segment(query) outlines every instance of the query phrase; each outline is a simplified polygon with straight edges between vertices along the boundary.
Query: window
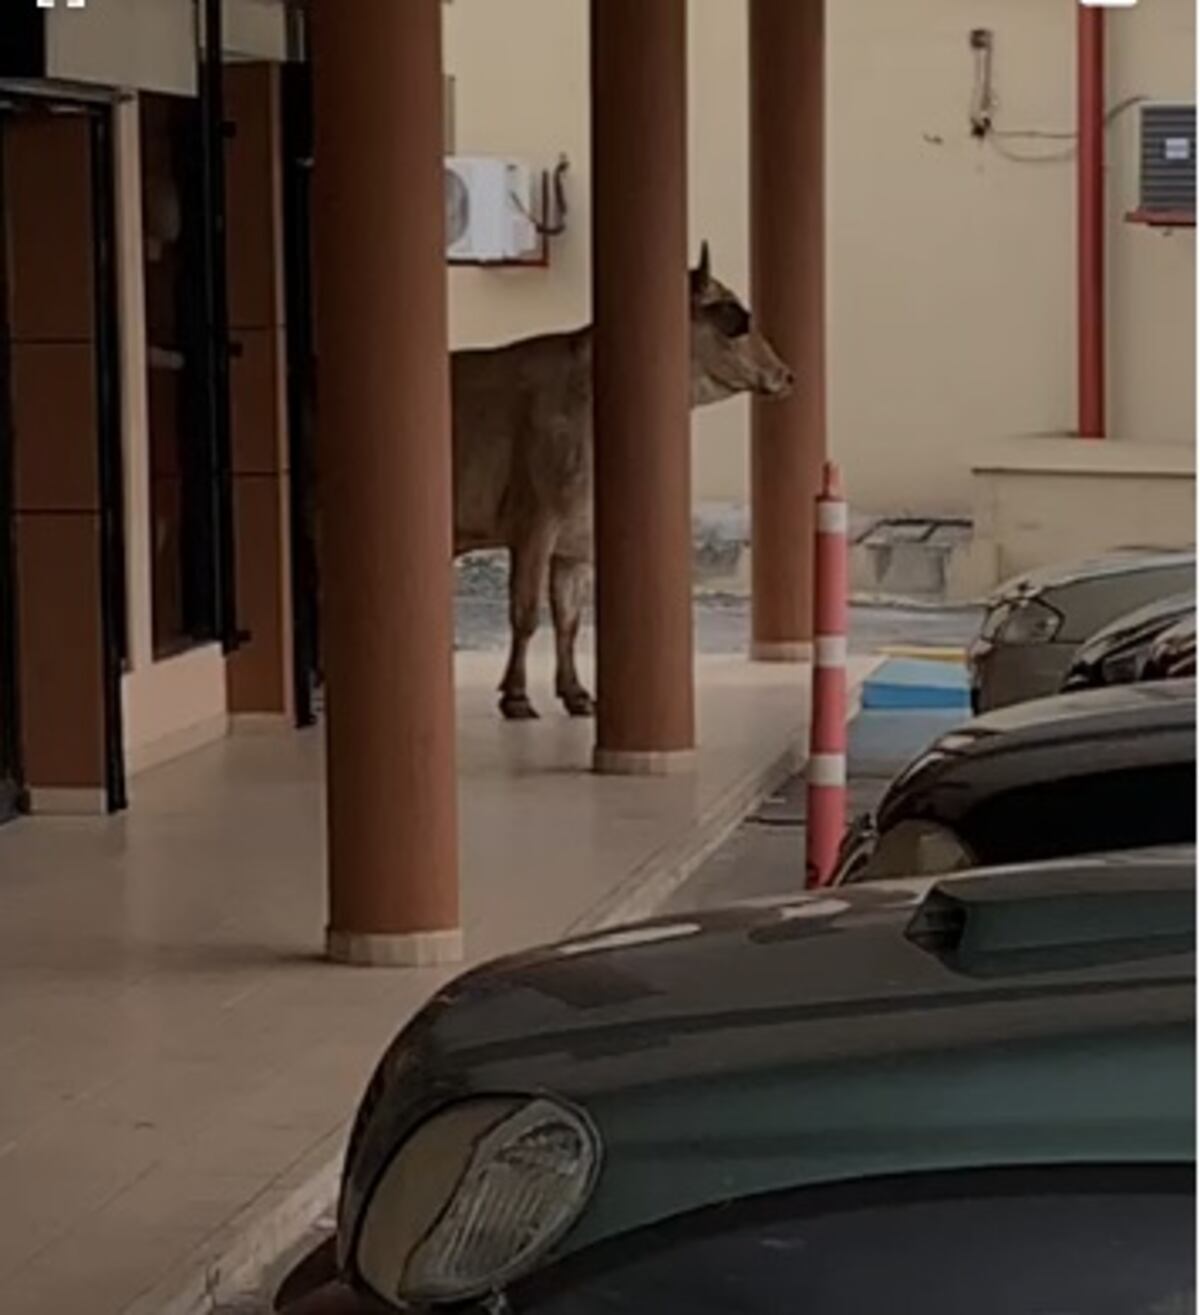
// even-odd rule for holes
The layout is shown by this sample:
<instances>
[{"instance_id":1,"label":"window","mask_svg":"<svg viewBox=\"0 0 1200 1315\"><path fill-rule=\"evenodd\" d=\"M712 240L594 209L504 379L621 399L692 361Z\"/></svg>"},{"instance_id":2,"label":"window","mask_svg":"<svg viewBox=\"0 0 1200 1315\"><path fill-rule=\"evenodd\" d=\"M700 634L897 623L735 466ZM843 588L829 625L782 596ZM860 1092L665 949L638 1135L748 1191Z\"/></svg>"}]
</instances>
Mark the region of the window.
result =
<instances>
[{"instance_id":1,"label":"window","mask_svg":"<svg viewBox=\"0 0 1200 1315\"><path fill-rule=\"evenodd\" d=\"M982 863L1003 863L1159 845L1191 843L1195 838L1195 762L1180 762L1045 781L1006 792L988 801L964 820L960 828Z\"/></svg>"},{"instance_id":2,"label":"window","mask_svg":"<svg viewBox=\"0 0 1200 1315\"><path fill-rule=\"evenodd\" d=\"M217 636L214 540L215 505L211 451L206 426L205 288L202 223L204 214L199 177L199 101L145 93L140 98L144 268L145 276L152 542L153 634L155 657L163 657Z\"/></svg>"},{"instance_id":3,"label":"window","mask_svg":"<svg viewBox=\"0 0 1200 1315\"><path fill-rule=\"evenodd\" d=\"M1195 1312L1193 1179L1191 1168L1011 1170L916 1176L789 1193L783 1196L738 1202L592 1249L531 1284L515 1307L529 1315L865 1315L875 1311L935 1315L1189 1315Z\"/></svg>"}]
</instances>

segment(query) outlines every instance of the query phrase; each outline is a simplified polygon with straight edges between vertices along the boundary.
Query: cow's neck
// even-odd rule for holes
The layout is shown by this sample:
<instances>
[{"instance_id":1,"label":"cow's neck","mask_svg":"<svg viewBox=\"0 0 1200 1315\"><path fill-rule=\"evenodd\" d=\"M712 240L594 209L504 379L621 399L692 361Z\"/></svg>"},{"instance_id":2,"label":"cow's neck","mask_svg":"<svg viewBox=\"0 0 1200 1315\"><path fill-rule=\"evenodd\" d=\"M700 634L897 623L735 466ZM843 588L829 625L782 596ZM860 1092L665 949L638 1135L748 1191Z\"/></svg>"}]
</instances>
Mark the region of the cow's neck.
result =
<instances>
[{"instance_id":1,"label":"cow's neck","mask_svg":"<svg viewBox=\"0 0 1200 1315\"><path fill-rule=\"evenodd\" d=\"M690 403L691 409L700 409L727 400L736 394L738 390L731 389L708 374L693 371L691 379L691 390ZM573 339L582 357L591 367L594 336L594 328L590 324L567 334L568 338Z\"/></svg>"}]
</instances>

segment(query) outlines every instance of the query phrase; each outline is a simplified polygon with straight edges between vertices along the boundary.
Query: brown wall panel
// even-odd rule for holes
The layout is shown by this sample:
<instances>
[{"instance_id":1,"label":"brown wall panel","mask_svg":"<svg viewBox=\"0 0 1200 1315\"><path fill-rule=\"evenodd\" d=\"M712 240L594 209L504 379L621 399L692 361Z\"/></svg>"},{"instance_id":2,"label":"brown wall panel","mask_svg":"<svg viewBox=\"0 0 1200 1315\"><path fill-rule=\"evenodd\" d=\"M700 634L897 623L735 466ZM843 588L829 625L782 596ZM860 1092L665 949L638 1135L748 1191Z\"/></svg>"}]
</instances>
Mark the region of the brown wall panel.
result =
<instances>
[{"instance_id":1,"label":"brown wall panel","mask_svg":"<svg viewBox=\"0 0 1200 1315\"><path fill-rule=\"evenodd\" d=\"M239 624L250 633L249 641L229 659L229 709L235 713L289 714L292 706L292 677L289 527L287 516L287 422L280 102L279 68L265 63L246 63L226 68L226 116L235 128L227 146L226 193L228 212L227 270L232 341L238 349L231 363L232 464L235 476L236 569Z\"/></svg>"},{"instance_id":2,"label":"brown wall panel","mask_svg":"<svg viewBox=\"0 0 1200 1315\"><path fill-rule=\"evenodd\" d=\"M96 511L99 507L95 350L90 342L56 343L15 343L11 349L13 422L17 438L15 446L15 506L18 511Z\"/></svg>"},{"instance_id":3,"label":"brown wall panel","mask_svg":"<svg viewBox=\"0 0 1200 1315\"><path fill-rule=\"evenodd\" d=\"M11 339L19 694L26 783L33 789L103 789L106 783L99 470L91 181L91 124L85 116L35 115L8 118L2 129L6 213L4 229L9 296L6 308Z\"/></svg>"},{"instance_id":4,"label":"brown wall panel","mask_svg":"<svg viewBox=\"0 0 1200 1315\"><path fill-rule=\"evenodd\" d=\"M87 121L79 117L40 118L13 120L5 125L4 140L8 250L10 330L15 341L89 341L94 333L91 239L90 147Z\"/></svg>"},{"instance_id":5,"label":"brown wall panel","mask_svg":"<svg viewBox=\"0 0 1200 1315\"><path fill-rule=\"evenodd\" d=\"M283 322L281 246L281 178L279 162L279 81L276 67L264 64L229 65L225 74L226 117L235 127L226 151L227 216L228 220L227 260L230 323L234 329L271 327Z\"/></svg>"},{"instance_id":6,"label":"brown wall panel","mask_svg":"<svg viewBox=\"0 0 1200 1315\"><path fill-rule=\"evenodd\" d=\"M230 657L228 665L229 706L232 713L287 713L291 708L289 599L283 593L288 575L285 554L288 532L284 483L276 476L239 476L235 481L235 508L237 543L237 584L239 623L251 632L253 640Z\"/></svg>"},{"instance_id":7,"label":"brown wall panel","mask_svg":"<svg viewBox=\"0 0 1200 1315\"><path fill-rule=\"evenodd\" d=\"M100 577L100 528L97 514L17 514L16 519L20 688L21 692L24 762L27 781L34 787L101 789L105 782L101 611L98 585Z\"/></svg>"},{"instance_id":8,"label":"brown wall panel","mask_svg":"<svg viewBox=\"0 0 1200 1315\"><path fill-rule=\"evenodd\" d=\"M230 372L232 465L236 474L277 474L285 464L284 412L287 397L283 389L286 361L283 331L276 329L235 330L232 336L241 351L232 359Z\"/></svg>"}]
</instances>

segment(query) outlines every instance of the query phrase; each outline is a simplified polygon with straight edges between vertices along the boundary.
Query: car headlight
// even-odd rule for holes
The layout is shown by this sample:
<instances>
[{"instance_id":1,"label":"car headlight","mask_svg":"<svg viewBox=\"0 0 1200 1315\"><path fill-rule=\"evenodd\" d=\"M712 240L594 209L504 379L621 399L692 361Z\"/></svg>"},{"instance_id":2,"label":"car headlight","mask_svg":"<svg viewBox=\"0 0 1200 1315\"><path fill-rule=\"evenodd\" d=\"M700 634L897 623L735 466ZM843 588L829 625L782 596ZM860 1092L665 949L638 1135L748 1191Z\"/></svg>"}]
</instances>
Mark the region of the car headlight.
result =
<instances>
[{"instance_id":1,"label":"car headlight","mask_svg":"<svg viewBox=\"0 0 1200 1315\"><path fill-rule=\"evenodd\" d=\"M539 1097L488 1097L471 1099L448 1106L419 1126L400 1147L370 1196L353 1253L358 1276L382 1299L406 1306L455 1304L498 1292L535 1265L575 1223L595 1188L601 1161L600 1137L585 1114L552 1099Z\"/></svg>"},{"instance_id":2,"label":"car headlight","mask_svg":"<svg viewBox=\"0 0 1200 1315\"><path fill-rule=\"evenodd\" d=\"M999 633L1003 642L1010 644L1035 644L1052 642L1063 625L1063 616L1040 599L1026 599L1013 606L1004 620Z\"/></svg>"},{"instance_id":3,"label":"car headlight","mask_svg":"<svg viewBox=\"0 0 1200 1315\"><path fill-rule=\"evenodd\" d=\"M1012 611L1012 605L1006 602L991 606L984 618L978 639L985 643L990 643L996 639Z\"/></svg>"}]
</instances>

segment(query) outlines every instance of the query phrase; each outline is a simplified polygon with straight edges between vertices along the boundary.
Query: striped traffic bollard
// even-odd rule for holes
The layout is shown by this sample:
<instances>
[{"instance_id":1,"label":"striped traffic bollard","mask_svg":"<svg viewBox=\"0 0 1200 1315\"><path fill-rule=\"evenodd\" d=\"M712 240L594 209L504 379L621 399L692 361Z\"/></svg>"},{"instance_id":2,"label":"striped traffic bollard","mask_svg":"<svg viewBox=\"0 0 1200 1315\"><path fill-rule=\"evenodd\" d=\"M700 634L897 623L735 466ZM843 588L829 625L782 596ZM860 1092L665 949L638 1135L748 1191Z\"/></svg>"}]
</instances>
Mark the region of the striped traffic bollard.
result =
<instances>
[{"instance_id":1,"label":"striped traffic bollard","mask_svg":"<svg viewBox=\"0 0 1200 1315\"><path fill-rule=\"evenodd\" d=\"M849 607L848 509L842 492L840 470L829 461L824 466L822 491L817 501L814 598L815 641L811 691L810 748L807 773L806 884L810 889L826 885L832 878L845 824L847 785L847 644Z\"/></svg>"}]
</instances>

